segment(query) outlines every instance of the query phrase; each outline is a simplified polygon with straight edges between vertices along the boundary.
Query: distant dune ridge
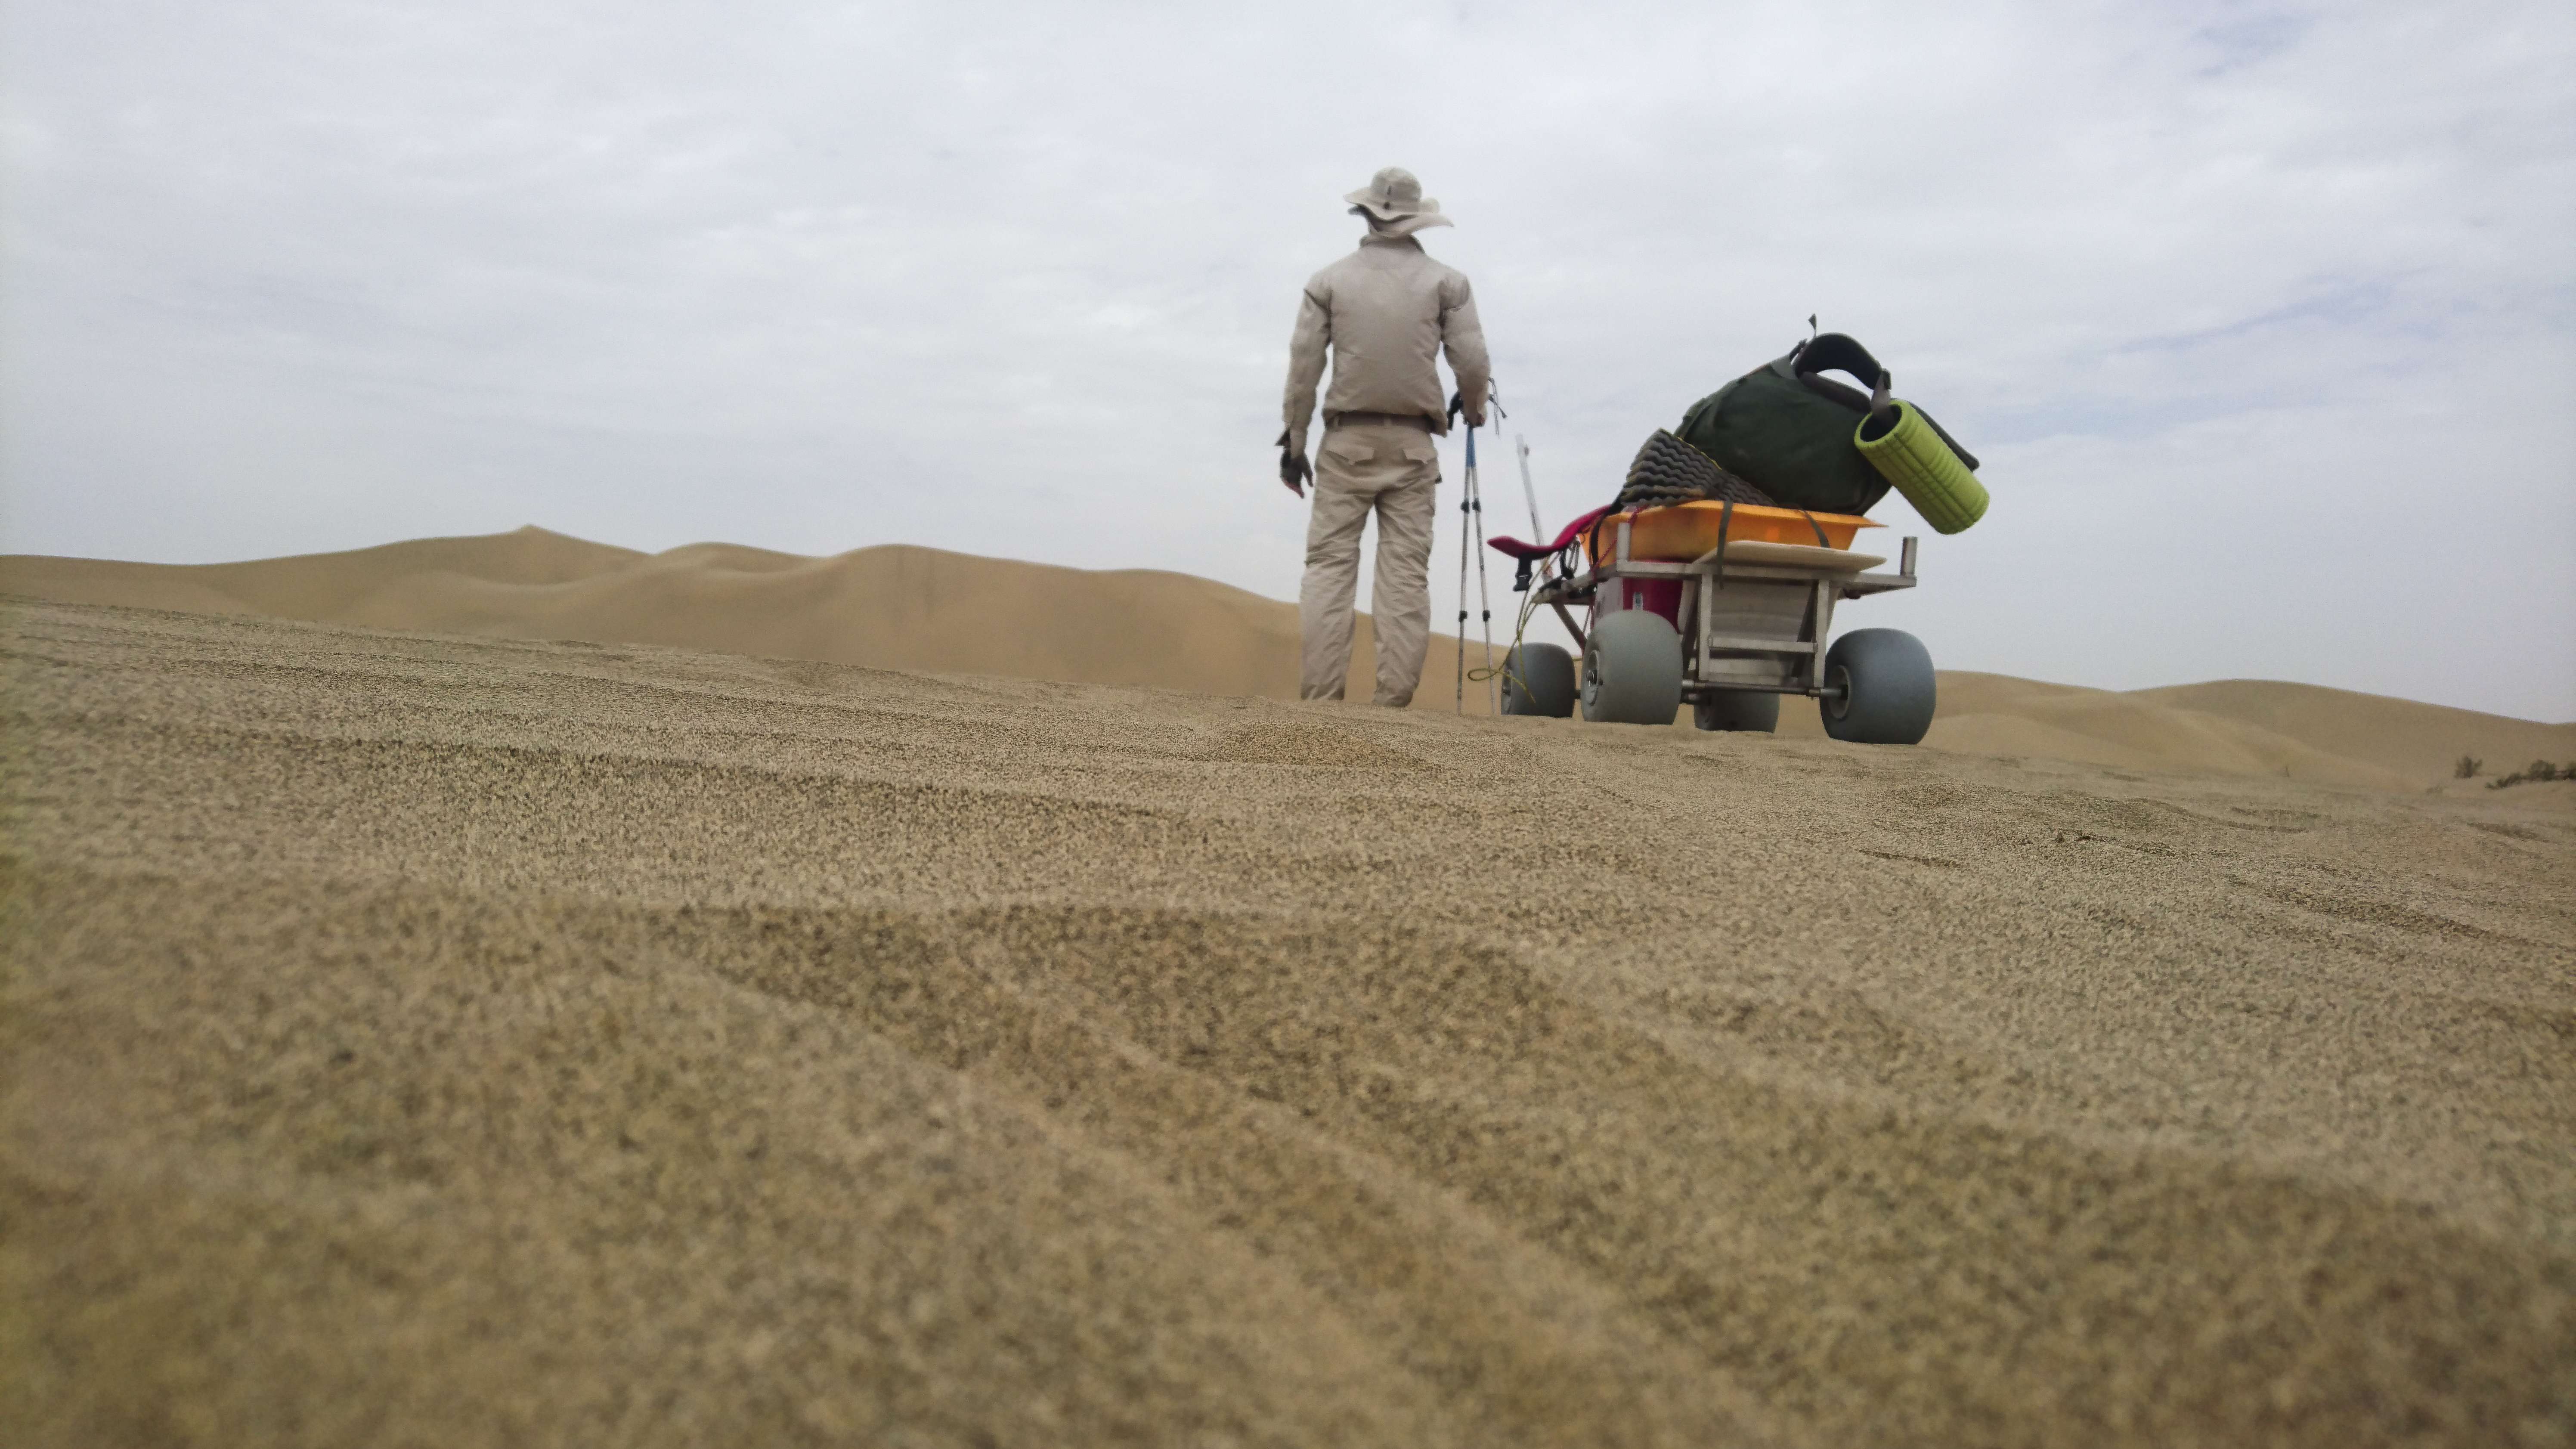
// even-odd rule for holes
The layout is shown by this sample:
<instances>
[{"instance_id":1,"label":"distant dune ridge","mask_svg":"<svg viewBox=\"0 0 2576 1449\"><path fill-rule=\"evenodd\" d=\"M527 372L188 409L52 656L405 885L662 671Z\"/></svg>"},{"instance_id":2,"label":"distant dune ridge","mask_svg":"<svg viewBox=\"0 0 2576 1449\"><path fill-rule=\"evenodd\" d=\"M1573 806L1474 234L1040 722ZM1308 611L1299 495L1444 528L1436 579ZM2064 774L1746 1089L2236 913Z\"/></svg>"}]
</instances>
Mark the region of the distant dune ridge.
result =
<instances>
[{"instance_id":1,"label":"distant dune ridge","mask_svg":"<svg viewBox=\"0 0 2576 1449\"><path fill-rule=\"evenodd\" d=\"M1298 629L1295 606L1190 575L1150 570L1088 571L891 544L816 558L711 542L649 554L528 527L500 535L415 540L348 552L210 565L165 565L19 555L0 557L0 592L55 600L495 637L651 644L870 667L1166 688L1218 695L1295 697ZM2122 693L1950 670L1941 676L1941 709L1928 743L1941 749L2398 790L2476 788L2450 779L2453 761L2468 753L2499 775L2536 759L2576 760L2576 724L2547 724L2312 686L2240 679ZM1456 641L1436 634L1416 708L1452 706ZM1370 693L1370 622L1363 613L1349 694ZM1813 705L1792 701L1782 733L1819 736Z\"/></svg>"}]
</instances>

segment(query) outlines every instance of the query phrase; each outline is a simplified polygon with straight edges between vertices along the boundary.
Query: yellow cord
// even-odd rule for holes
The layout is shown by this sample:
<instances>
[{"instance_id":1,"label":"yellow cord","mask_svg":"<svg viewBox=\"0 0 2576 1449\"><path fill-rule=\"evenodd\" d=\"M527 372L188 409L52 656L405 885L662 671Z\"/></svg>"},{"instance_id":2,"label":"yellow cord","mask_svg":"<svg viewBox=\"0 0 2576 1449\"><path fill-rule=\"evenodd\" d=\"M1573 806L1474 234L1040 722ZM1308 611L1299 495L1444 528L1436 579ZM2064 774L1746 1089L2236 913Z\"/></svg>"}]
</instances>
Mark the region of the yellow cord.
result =
<instances>
[{"instance_id":1,"label":"yellow cord","mask_svg":"<svg viewBox=\"0 0 2576 1449\"><path fill-rule=\"evenodd\" d=\"M1535 694L1529 688L1526 680L1508 671L1508 662L1521 648L1528 624L1537 606L1538 584L1534 585L1525 595L1515 625L1512 640L1506 654L1506 664L1468 670L1467 678L1474 682L1485 682L1499 676L1506 680L1506 693L1510 685L1519 685L1525 694ZM1465 646L1462 638L1461 649Z\"/></svg>"}]
</instances>

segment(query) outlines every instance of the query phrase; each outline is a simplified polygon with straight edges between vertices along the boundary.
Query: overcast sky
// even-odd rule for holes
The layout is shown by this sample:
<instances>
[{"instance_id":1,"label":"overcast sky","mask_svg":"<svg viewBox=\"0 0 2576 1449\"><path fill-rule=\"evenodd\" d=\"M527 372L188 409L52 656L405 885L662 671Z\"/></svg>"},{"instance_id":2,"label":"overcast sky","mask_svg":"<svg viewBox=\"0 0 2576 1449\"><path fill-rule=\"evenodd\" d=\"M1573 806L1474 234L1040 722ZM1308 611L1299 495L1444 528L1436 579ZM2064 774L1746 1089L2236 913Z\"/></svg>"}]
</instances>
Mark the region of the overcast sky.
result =
<instances>
[{"instance_id":1,"label":"overcast sky","mask_svg":"<svg viewBox=\"0 0 2576 1449\"><path fill-rule=\"evenodd\" d=\"M1808 314L1864 340L1983 462L1993 511L1969 534L1924 540L1922 588L1842 616L1917 631L1942 665L2125 688L2242 675L2308 681L2562 721L2576 708L2576 6L2532 4L1148 5L939 5L7 0L0 362L0 549L169 561L232 559L536 525L649 550L711 538L816 554L897 541L1091 567L1170 567L1293 598L1305 517L1271 472L1286 345L1302 280L1353 244L1340 196L1387 163L1411 167L1458 224L1425 240L1474 279L1512 432L1526 434L1548 523L1608 498L1642 438L1804 333ZM1527 532L1518 479L1497 447L1486 482L1497 531ZM1454 611L1456 514L1444 511L1434 618ZM1891 494L1889 535L1928 530Z\"/></svg>"}]
</instances>

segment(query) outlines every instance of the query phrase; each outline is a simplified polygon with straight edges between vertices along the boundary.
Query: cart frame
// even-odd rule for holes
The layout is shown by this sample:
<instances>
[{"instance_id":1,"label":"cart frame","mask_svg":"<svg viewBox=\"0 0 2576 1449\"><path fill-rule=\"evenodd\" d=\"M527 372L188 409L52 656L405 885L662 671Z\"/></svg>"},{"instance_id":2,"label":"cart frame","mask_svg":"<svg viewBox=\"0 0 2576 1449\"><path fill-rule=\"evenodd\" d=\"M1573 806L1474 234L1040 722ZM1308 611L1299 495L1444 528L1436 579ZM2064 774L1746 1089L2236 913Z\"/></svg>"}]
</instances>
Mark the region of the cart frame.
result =
<instances>
[{"instance_id":1,"label":"cart frame","mask_svg":"<svg viewBox=\"0 0 2576 1449\"><path fill-rule=\"evenodd\" d=\"M1582 572L1538 583L1535 601L1553 607L1581 650L1587 643L1587 631L1577 624L1571 608L1586 605L1596 619L1602 612L1604 586L1618 600L1623 581L1680 581L1678 621L1683 639L1682 699L1692 705L1730 691L1774 692L1828 699L1843 694L1842 684L1825 678L1827 642L1838 601L1916 587L1917 537L1903 537L1898 572L1877 573L1773 562L1726 562L1723 546L1687 563L1630 558L1630 519L1623 515L1616 523L1611 557ZM1631 601L1614 607L1644 607Z\"/></svg>"}]
</instances>

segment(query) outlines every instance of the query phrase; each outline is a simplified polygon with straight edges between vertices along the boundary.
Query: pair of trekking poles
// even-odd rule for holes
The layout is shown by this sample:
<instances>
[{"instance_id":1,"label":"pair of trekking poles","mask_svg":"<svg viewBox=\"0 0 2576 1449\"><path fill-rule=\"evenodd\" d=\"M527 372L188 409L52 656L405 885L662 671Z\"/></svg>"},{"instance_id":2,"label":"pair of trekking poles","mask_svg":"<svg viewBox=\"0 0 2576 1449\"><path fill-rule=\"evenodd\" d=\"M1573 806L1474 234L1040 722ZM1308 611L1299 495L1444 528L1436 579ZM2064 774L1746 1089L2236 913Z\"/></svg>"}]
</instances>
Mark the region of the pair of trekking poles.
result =
<instances>
[{"instance_id":1,"label":"pair of trekking poles","mask_svg":"<svg viewBox=\"0 0 2576 1449\"><path fill-rule=\"evenodd\" d=\"M1464 685L1472 679L1489 685L1489 712L1501 714L1500 680L1506 671L1495 666L1492 654L1490 595L1486 561L1486 533L1483 525L1476 425L1469 423L1466 430L1461 510L1461 545L1455 710L1463 715ZM1482 627L1483 668L1471 671L1465 665L1465 635L1469 614L1466 594L1469 553L1473 553ZM1529 467L1529 449L1524 436L1516 436L1515 441L1521 479L1531 519L1533 542L1544 538ZM1507 417L1496 391L1489 389L1488 401L1498 421ZM1515 650L1525 629L1529 610L1526 601L1514 633ZM1452 398L1451 416L1457 417L1463 408L1463 398Z\"/></svg>"}]
</instances>

